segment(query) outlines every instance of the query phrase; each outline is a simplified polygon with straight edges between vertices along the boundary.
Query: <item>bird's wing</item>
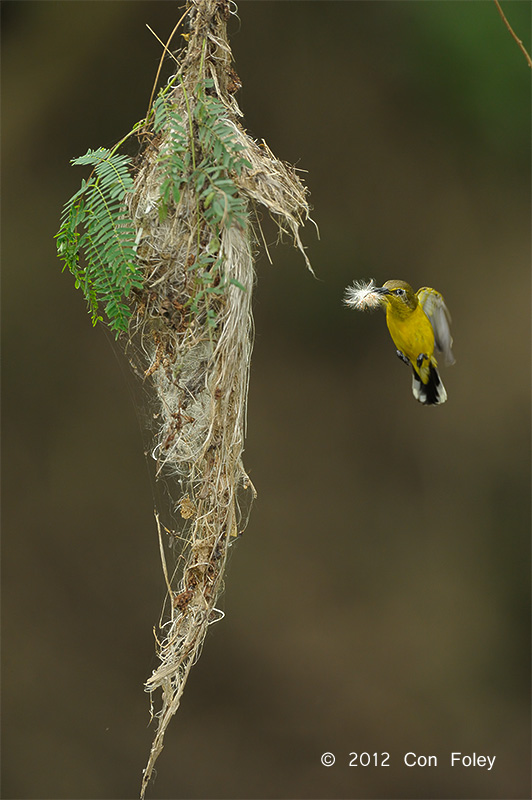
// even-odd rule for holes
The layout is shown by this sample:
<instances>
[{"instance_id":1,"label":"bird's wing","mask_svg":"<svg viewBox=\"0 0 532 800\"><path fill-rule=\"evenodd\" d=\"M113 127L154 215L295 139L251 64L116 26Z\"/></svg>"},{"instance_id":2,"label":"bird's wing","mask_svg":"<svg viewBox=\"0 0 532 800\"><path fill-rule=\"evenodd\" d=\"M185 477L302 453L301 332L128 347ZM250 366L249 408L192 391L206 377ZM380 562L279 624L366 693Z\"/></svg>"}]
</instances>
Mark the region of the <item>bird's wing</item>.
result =
<instances>
[{"instance_id":1,"label":"bird's wing","mask_svg":"<svg viewBox=\"0 0 532 800\"><path fill-rule=\"evenodd\" d=\"M426 287L422 287L416 294L421 305L432 326L434 332L436 348L443 354L444 361L448 366L456 362L452 352L452 345L453 341L450 330L451 317L441 294L432 288Z\"/></svg>"}]
</instances>

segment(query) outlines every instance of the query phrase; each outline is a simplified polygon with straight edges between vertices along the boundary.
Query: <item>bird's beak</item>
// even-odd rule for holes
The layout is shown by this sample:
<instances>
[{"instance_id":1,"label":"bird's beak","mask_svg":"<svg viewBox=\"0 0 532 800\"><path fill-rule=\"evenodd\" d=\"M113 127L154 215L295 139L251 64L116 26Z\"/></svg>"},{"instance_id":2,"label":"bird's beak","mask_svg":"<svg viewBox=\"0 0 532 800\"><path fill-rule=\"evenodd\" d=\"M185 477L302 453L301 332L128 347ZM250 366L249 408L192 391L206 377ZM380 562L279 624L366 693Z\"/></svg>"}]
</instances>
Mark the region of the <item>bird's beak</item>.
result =
<instances>
[{"instance_id":1,"label":"bird's beak","mask_svg":"<svg viewBox=\"0 0 532 800\"><path fill-rule=\"evenodd\" d=\"M390 294L390 290L387 289L383 287L375 287L372 291L376 294L383 296Z\"/></svg>"}]
</instances>

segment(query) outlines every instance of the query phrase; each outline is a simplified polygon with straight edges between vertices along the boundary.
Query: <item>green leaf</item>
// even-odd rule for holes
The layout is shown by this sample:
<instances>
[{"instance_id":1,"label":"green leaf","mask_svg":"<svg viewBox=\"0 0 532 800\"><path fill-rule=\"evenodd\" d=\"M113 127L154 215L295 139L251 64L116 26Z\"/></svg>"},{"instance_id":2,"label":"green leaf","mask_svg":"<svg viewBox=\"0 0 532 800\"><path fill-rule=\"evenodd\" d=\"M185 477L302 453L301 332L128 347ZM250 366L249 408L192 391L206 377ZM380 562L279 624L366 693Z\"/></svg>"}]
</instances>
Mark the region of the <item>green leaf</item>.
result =
<instances>
[{"instance_id":1,"label":"green leaf","mask_svg":"<svg viewBox=\"0 0 532 800\"><path fill-rule=\"evenodd\" d=\"M230 284L235 286L239 288L240 290L245 291L246 291L246 287L241 283L237 280L233 278L230 278L229 281Z\"/></svg>"},{"instance_id":2,"label":"green leaf","mask_svg":"<svg viewBox=\"0 0 532 800\"><path fill-rule=\"evenodd\" d=\"M136 261L135 248L136 231L133 223L127 214L125 195L133 188L133 181L129 172L130 159L126 156L113 154L104 147L94 151L88 150L85 155L72 160L73 164L94 167L95 174L88 180L83 180L80 188L65 205L61 218L61 227L56 235L58 254L75 277L75 286L84 292L94 325L103 318L98 312L99 304L103 305L110 327L116 334L126 329L131 311L124 301L133 287L142 287L142 275ZM80 256L84 256L85 265L82 269L79 264Z\"/></svg>"}]
</instances>

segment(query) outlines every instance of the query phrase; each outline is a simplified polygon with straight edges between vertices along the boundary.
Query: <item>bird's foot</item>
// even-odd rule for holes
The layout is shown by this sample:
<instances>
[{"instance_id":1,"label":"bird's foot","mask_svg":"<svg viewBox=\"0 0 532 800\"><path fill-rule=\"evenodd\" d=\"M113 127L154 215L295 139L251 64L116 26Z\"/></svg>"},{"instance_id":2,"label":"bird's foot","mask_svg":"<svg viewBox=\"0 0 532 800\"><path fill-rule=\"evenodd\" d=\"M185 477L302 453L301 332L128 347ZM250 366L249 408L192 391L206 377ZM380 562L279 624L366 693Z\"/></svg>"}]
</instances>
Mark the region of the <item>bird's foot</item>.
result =
<instances>
[{"instance_id":1,"label":"bird's foot","mask_svg":"<svg viewBox=\"0 0 532 800\"><path fill-rule=\"evenodd\" d=\"M405 363L408 364L410 364L410 362L403 352L398 349L396 351L397 356Z\"/></svg>"},{"instance_id":2,"label":"bird's foot","mask_svg":"<svg viewBox=\"0 0 532 800\"><path fill-rule=\"evenodd\" d=\"M417 358L416 361L418 368L421 369L424 360L427 359L428 361L428 357L425 353L420 353Z\"/></svg>"}]
</instances>

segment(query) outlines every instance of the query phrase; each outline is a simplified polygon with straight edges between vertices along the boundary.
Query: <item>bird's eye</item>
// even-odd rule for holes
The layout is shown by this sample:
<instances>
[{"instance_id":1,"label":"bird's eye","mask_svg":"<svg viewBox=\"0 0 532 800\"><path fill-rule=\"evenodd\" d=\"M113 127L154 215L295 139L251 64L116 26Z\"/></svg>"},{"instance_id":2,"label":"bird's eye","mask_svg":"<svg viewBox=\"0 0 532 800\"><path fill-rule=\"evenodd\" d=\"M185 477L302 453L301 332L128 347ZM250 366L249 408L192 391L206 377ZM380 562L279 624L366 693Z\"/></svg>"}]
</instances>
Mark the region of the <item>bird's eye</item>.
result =
<instances>
[{"instance_id":1,"label":"bird's eye","mask_svg":"<svg viewBox=\"0 0 532 800\"><path fill-rule=\"evenodd\" d=\"M405 294L405 290L400 288L398 289L396 289L395 292L396 296L402 296Z\"/></svg>"}]
</instances>

